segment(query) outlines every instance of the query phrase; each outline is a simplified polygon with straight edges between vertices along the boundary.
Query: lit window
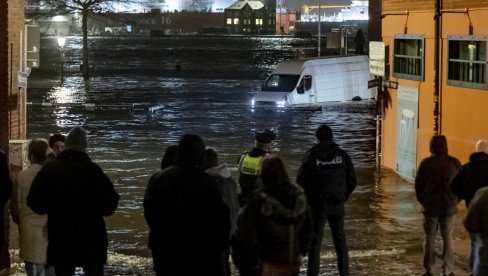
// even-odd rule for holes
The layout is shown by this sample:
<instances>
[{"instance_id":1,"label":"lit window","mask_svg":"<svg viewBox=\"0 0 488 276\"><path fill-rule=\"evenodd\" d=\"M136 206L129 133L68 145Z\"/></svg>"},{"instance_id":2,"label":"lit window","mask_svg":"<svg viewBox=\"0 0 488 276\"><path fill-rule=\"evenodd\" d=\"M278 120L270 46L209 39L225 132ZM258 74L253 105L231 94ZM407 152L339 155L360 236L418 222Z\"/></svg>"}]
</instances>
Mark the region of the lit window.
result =
<instances>
[{"instance_id":1,"label":"lit window","mask_svg":"<svg viewBox=\"0 0 488 276\"><path fill-rule=\"evenodd\" d=\"M424 35L401 35L395 35L394 40L394 53L393 76L398 78L422 81L424 80Z\"/></svg>"},{"instance_id":2,"label":"lit window","mask_svg":"<svg viewBox=\"0 0 488 276\"><path fill-rule=\"evenodd\" d=\"M234 25L238 25L239 23L239 19L238 18L234 18L233 23L234 21Z\"/></svg>"},{"instance_id":3,"label":"lit window","mask_svg":"<svg viewBox=\"0 0 488 276\"><path fill-rule=\"evenodd\" d=\"M487 58L486 54L487 50L487 42L485 37L469 36L448 36L448 51L449 55L448 66L448 84L450 85L483 89L488 89L486 65L487 63Z\"/></svg>"},{"instance_id":4,"label":"lit window","mask_svg":"<svg viewBox=\"0 0 488 276\"><path fill-rule=\"evenodd\" d=\"M254 24L258 25L262 25L262 21L263 23L262 19L258 18L257 17L255 21L256 23Z\"/></svg>"},{"instance_id":5,"label":"lit window","mask_svg":"<svg viewBox=\"0 0 488 276\"><path fill-rule=\"evenodd\" d=\"M232 18L227 18L227 25L232 25Z\"/></svg>"}]
</instances>

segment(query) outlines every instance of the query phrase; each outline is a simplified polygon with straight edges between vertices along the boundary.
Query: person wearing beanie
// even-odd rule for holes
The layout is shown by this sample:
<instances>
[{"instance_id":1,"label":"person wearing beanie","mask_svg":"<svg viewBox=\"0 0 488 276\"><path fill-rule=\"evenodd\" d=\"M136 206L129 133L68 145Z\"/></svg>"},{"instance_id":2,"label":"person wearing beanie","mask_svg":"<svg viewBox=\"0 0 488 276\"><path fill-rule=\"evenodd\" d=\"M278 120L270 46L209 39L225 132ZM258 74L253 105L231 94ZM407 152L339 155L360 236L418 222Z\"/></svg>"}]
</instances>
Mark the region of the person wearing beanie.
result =
<instances>
[{"instance_id":1,"label":"person wearing beanie","mask_svg":"<svg viewBox=\"0 0 488 276\"><path fill-rule=\"evenodd\" d=\"M37 174L32 183L27 199L27 205L36 213L42 215L47 214L47 231L48 235L47 262L54 267L57 276L74 275L76 267L82 267L86 275L103 275L103 271L107 258L108 238L104 220L104 216L112 215L117 208L119 197L111 181L98 165L93 162L86 152L87 146L87 138L86 131L80 127L75 127L69 133L66 139L66 146L56 159L46 163Z\"/></svg>"},{"instance_id":2,"label":"person wearing beanie","mask_svg":"<svg viewBox=\"0 0 488 276\"><path fill-rule=\"evenodd\" d=\"M488 187L488 154L487 150L488 144L488 140L480 139L475 144L475 151L469 156L469 161L460 168L450 184L450 188L453 194L457 196L458 200L464 200L468 210L472 200L479 189L486 187ZM475 233L471 228L466 229L470 232L471 246L470 260L469 264L471 272L474 273L475 268L480 268L484 263L477 257L481 250L486 250L483 245L488 241L480 239L479 233Z\"/></svg>"},{"instance_id":3,"label":"person wearing beanie","mask_svg":"<svg viewBox=\"0 0 488 276\"><path fill-rule=\"evenodd\" d=\"M230 227L231 227L229 211L213 178L204 172L202 167L205 145L200 136L188 133L182 136L178 144L174 163L149 180L143 199L144 216L149 227L148 245L151 250L153 262L153 268L157 276L168 275L176 276L199 275L225 276L224 253L229 244Z\"/></svg>"},{"instance_id":4,"label":"person wearing beanie","mask_svg":"<svg viewBox=\"0 0 488 276\"><path fill-rule=\"evenodd\" d=\"M314 223L313 230L314 234L310 249L308 253L308 261L307 276L315 276L319 275L321 245L325 225L327 221L330 227L337 258L339 275L344 276L350 275L349 270L349 259L344 228L345 204L355 188L357 184L354 167L350 156L333 141L333 134L331 128L327 125L323 124L318 127L315 133L317 143L306 152L301 165L297 173L296 182L304 189L311 210Z\"/></svg>"},{"instance_id":5,"label":"person wearing beanie","mask_svg":"<svg viewBox=\"0 0 488 276\"><path fill-rule=\"evenodd\" d=\"M54 133L49 139L49 147L53 150L55 155L57 156L58 155L64 150L65 146L65 136L59 133Z\"/></svg>"},{"instance_id":6,"label":"person wearing beanie","mask_svg":"<svg viewBox=\"0 0 488 276\"><path fill-rule=\"evenodd\" d=\"M442 265L443 275L449 276L453 276L454 257L452 244L458 200L449 187L450 182L457 172L461 165L460 161L456 158L448 155L447 141L445 135L435 135L431 137L430 148L431 155L423 159L418 167L415 179L415 188L417 201L422 205L424 221L423 225L424 229L424 251L423 264L425 271L423 275L429 276L433 275L435 262L435 244L438 228L443 241L442 252Z\"/></svg>"},{"instance_id":7,"label":"person wearing beanie","mask_svg":"<svg viewBox=\"0 0 488 276\"><path fill-rule=\"evenodd\" d=\"M74 127L69 133L67 137L66 136L65 149L68 150L72 150L84 152L86 153L87 145L87 137L86 132L83 128L79 127Z\"/></svg>"},{"instance_id":8,"label":"person wearing beanie","mask_svg":"<svg viewBox=\"0 0 488 276\"><path fill-rule=\"evenodd\" d=\"M241 155L238 162L239 178L239 183L241 190L239 197L240 205L244 206L246 199L252 191L256 190L259 186L257 181L263 158L267 156L270 152L270 143L276 138L276 134L272 131L268 129L262 131L256 132L254 136L255 140L253 148L249 151L246 152Z\"/></svg>"}]
</instances>

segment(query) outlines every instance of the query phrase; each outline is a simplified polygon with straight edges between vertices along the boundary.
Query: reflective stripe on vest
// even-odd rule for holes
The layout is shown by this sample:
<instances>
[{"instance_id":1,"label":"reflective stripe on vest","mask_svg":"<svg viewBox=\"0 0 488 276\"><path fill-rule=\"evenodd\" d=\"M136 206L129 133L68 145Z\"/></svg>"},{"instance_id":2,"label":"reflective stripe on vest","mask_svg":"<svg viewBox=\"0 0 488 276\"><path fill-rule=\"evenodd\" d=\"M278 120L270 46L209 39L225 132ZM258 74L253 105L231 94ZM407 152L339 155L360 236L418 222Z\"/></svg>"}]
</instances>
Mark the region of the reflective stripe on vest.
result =
<instances>
[{"instance_id":1,"label":"reflective stripe on vest","mask_svg":"<svg viewBox=\"0 0 488 276\"><path fill-rule=\"evenodd\" d=\"M245 153L242 158L241 156L240 167L240 172L244 174L253 175L258 175L261 167L261 162L263 158L263 156L252 157L248 155L250 154Z\"/></svg>"}]
</instances>

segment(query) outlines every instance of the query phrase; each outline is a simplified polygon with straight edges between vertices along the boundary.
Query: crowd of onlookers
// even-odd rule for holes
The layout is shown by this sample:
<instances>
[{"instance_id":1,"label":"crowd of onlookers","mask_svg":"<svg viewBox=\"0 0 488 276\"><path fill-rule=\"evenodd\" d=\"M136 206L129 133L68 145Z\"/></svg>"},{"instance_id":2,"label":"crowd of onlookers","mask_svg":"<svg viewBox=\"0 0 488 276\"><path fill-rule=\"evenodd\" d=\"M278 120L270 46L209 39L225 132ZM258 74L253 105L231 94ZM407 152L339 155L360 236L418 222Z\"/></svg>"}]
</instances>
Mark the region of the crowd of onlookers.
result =
<instances>
[{"instance_id":1,"label":"crowd of onlookers","mask_svg":"<svg viewBox=\"0 0 488 276\"><path fill-rule=\"evenodd\" d=\"M239 179L235 182L226 163L220 162L216 150L206 147L202 138L194 134L183 134L178 144L167 147L161 161L161 169L149 178L143 201L144 216L150 230L148 240L156 275L191 275L230 276L232 262L241 276L295 276L307 258L307 276L319 275L321 260L321 247L325 224L329 225L336 254L339 275L354 275L349 268L349 256L344 228L345 204L357 185L353 162L347 153L334 142L332 129L324 123L315 130L316 143L305 153L296 178L292 181L282 158L270 152L270 143L277 137L272 130L256 131L254 146L237 159ZM86 275L103 275L107 256L108 240L104 217L114 213L120 199L112 182L98 165L91 160L87 152L88 143L86 130L75 126L66 137L60 134L53 134L49 140L32 139L28 146L29 167L11 179L6 156L0 150L0 206L10 208L12 219L19 227L20 258L24 261L27 275L73 275L80 266ZM433 275L435 260L434 244L438 231L443 239L442 266L443 275L454 276L452 240L458 201L465 200L468 211L464 221L471 238L470 270L474 276L488 275L488 216L488 141L480 140L468 163L462 166L458 159L448 155L446 138L442 135L436 135L431 138L430 150L432 154L420 162L415 181L417 199L423 208L425 241L423 264L426 276ZM6 241L0 238L0 247Z\"/></svg>"}]
</instances>

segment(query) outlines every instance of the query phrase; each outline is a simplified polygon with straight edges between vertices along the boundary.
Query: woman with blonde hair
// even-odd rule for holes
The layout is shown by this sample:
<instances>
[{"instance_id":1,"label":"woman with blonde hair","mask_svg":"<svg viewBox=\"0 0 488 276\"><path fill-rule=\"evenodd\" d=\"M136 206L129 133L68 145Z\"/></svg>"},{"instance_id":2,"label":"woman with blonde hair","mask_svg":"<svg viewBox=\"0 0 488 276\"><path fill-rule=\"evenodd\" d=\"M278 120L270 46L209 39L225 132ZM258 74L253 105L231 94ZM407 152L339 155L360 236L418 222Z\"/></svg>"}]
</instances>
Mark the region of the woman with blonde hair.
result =
<instances>
[{"instance_id":1,"label":"woman with blonde hair","mask_svg":"<svg viewBox=\"0 0 488 276\"><path fill-rule=\"evenodd\" d=\"M27 169L20 171L16 183L15 197L16 203L13 209L18 209L13 212L13 219L19 226L19 237L20 257L25 263L26 274L29 276L44 276L55 275L54 267L47 265L47 248L48 244L47 233L47 216L35 214L27 204L27 197L33 180L46 160L46 154L50 153L47 141L40 139L32 139L28 146L28 158L31 164Z\"/></svg>"}]
</instances>

